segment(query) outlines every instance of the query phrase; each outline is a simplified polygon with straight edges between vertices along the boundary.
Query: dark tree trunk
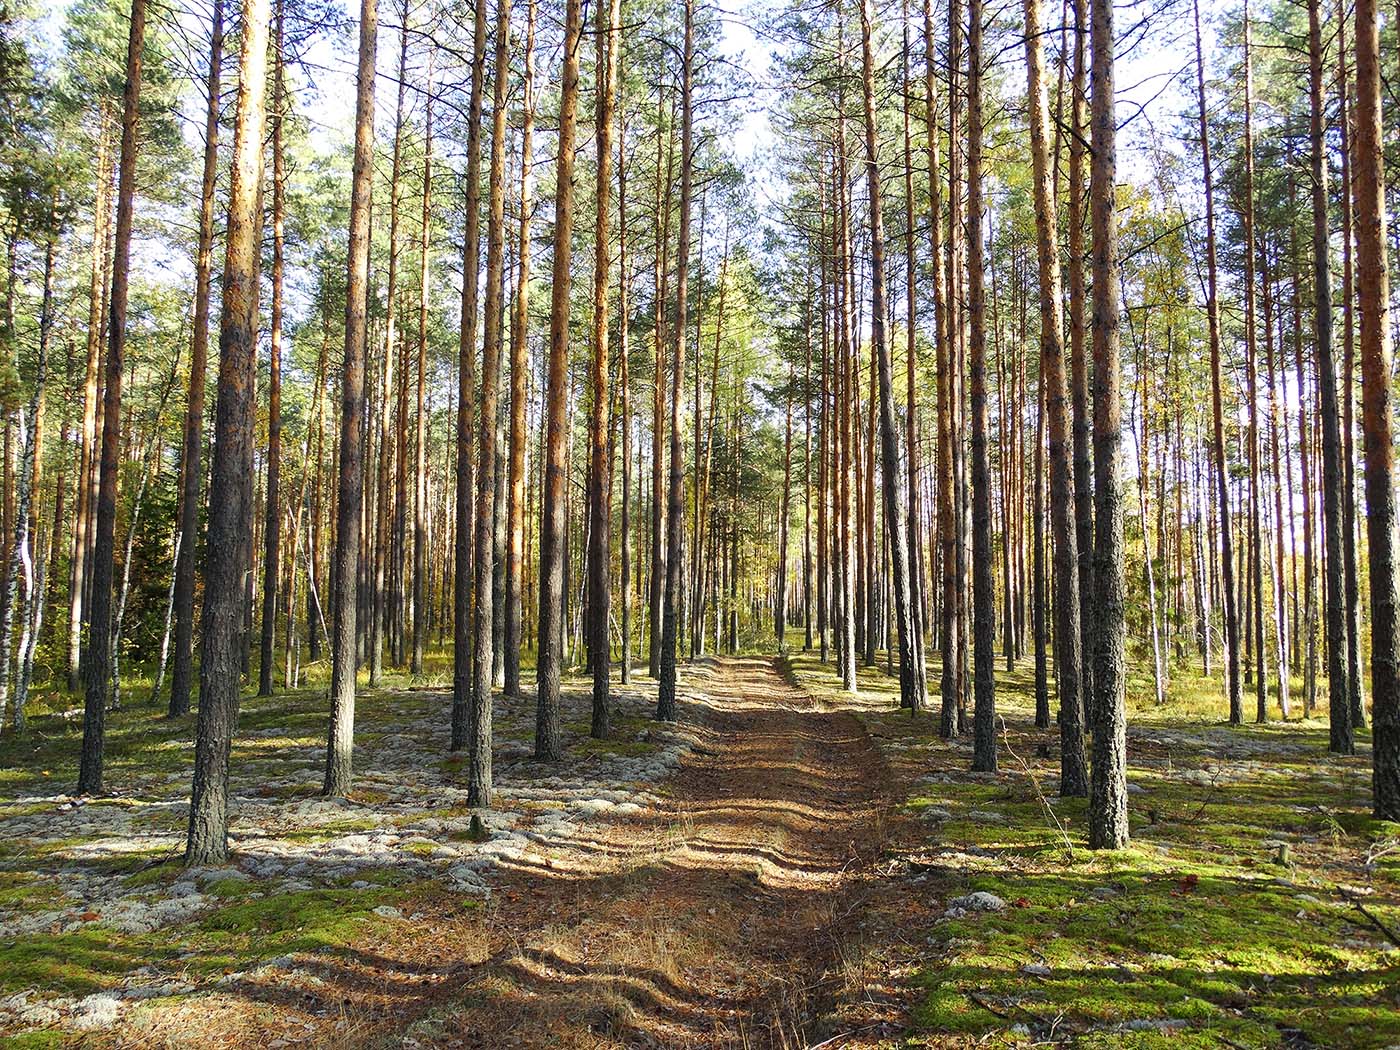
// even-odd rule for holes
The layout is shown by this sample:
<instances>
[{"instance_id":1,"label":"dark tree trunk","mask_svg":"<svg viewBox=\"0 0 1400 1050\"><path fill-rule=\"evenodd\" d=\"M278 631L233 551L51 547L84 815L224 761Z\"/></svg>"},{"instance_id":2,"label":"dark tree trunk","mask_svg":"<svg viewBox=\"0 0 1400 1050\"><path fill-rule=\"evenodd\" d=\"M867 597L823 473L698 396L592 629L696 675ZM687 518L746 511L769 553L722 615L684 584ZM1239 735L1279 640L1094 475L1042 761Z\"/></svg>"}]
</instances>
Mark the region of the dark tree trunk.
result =
<instances>
[{"instance_id":1,"label":"dark tree trunk","mask_svg":"<svg viewBox=\"0 0 1400 1050\"><path fill-rule=\"evenodd\" d=\"M1358 0L1355 17L1357 98L1353 166L1353 188L1359 310L1359 344L1362 366L1363 424L1372 624L1373 773L1374 815L1379 819L1400 820L1400 610L1397 595L1395 538L1397 513L1394 476L1392 361L1388 312L1389 296L1384 195L1379 28L1375 0Z\"/></svg>"},{"instance_id":2,"label":"dark tree trunk","mask_svg":"<svg viewBox=\"0 0 1400 1050\"><path fill-rule=\"evenodd\" d=\"M537 716L535 758L552 762L561 758L559 696L563 641L567 514L565 489L567 468L568 334L571 283L570 274L572 228L574 217L573 169L578 95L581 0L567 0L561 87L556 184L554 249L546 398L546 440L542 523L540 537L540 587L537 677Z\"/></svg>"},{"instance_id":3,"label":"dark tree trunk","mask_svg":"<svg viewBox=\"0 0 1400 1050\"><path fill-rule=\"evenodd\" d=\"M357 587L360 567L366 326L366 298L368 282L374 133L374 89L377 25L377 0L361 0L355 141L347 263L344 366L342 380L342 415L339 448L336 545L333 567L332 599L334 616L330 723L323 795L342 798L351 788L358 643Z\"/></svg>"},{"instance_id":4,"label":"dark tree trunk","mask_svg":"<svg viewBox=\"0 0 1400 1050\"><path fill-rule=\"evenodd\" d=\"M1118 240L1115 208L1116 166L1114 91L1114 33L1112 0L1091 0L1092 97L1092 155L1090 193L1092 229L1093 289L1095 507L1095 647L1093 754L1089 815L1089 846L1095 849L1121 849L1128 843L1126 763L1124 569L1123 515L1121 475L1122 441L1119 346L1120 309Z\"/></svg>"},{"instance_id":5,"label":"dark tree trunk","mask_svg":"<svg viewBox=\"0 0 1400 1050\"><path fill-rule=\"evenodd\" d=\"M254 516L247 467L254 439L258 296L258 253L261 241L260 186L262 180L269 0L243 0L240 82L234 138L219 346L220 359L201 638L200 699L196 732L196 750L185 859L186 865L220 864L227 858L227 811L230 743L237 719L239 699L246 541Z\"/></svg>"},{"instance_id":6,"label":"dark tree trunk","mask_svg":"<svg viewBox=\"0 0 1400 1050\"><path fill-rule=\"evenodd\" d=\"M480 206L481 132L486 49L486 4L478 3L475 14L468 125L466 209L463 252L463 286L459 327L457 431L456 510L453 582L454 673L450 749L455 752L471 747L473 696L473 569L475 538L474 522L476 489L475 468L487 473L492 466L484 461L477 462L473 451L476 433L476 360L480 259Z\"/></svg>"},{"instance_id":7,"label":"dark tree trunk","mask_svg":"<svg viewBox=\"0 0 1400 1050\"><path fill-rule=\"evenodd\" d=\"M505 694L521 697L520 658L524 643L522 616L524 573L526 402L526 383L528 371L528 348L526 342L529 314L531 182L532 174L532 144L535 108L534 83L534 52L537 0L529 0L524 58L523 105L519 207L520 219L517 247L517 275L510 345L510 422L507 497L507 539L505 593Z\"/></svg>"},{"instance_id":8,"label":"dark tree trunk","mask_svg":"<svg viewBox=\"0 0 1400 1050\"><path fill-rule=\"evenodd\" d=\"M201 453L207 362L215 191L218 169L218 146L222 55L224 46L223 0L214 0L206 92L207 100L199 233L196 254L196 281L188 392L182 446L180 484L180 548L176 559L174 602L174 652L168 717L179 717L189 712L193 674L193 645L196 538L198 534L202 472Z\"/></svg>"},{"instance_id":9,"label":"dark tree trunk","mask_svg":"<svg viewBox=\"0 0 1400 1050\"><path fill-rule=\"evenodd\" d=\"M685 23L682 68L681 117L681 176L676 285L676 312L674 336L674 359L671 363L670 430L666 579L660 657L660 679L656 717L664 722L676 719L676 655L678 642L682 580L684 521L684 469L682 436L680 430L680 408L683 389L684 355L687 336L688 274L692 184L692 84L694 49L693 0L685 0Z\"/></svg>"},{"instance_id":10,"label":"dark tree trunk","mask_svg":"<svg viewBox=\"0 0 1400 1050\"><path fill-rule=\"evenodd\" d=\"M492 792L492 692L494 625L495 501L496 490L499 377L504 305L504 261L505 227L504 204L506 108L510 17L509 0L497 0L493 87L492 136L488 198L487 273L484 318L484 338L481 377L481 405L475 521L473 640L471 657L473 680L469 721L468 805L489 806Z\"/></svg>"},{"instance_id":11,"label":"dark tree trunk","mask_svg":"<svg viewBox=\"0 0 1400 1050\"><path fill-rule=\"evenodd\" d=\"M899 433L895 415L893 367L886 329L888 309L884 271L885 251L874 100L874 58L871 40L873 16L872 0L862 0L861 14L865 127L866 177L870 206L872 262L872 345L878 373L880 442L884 516L888 526L889 547L893 566L902 705L917 713L925 706L925 686L921 659L922 641L908 540L909 532L902 473L899 462ZM873 625L867 623L867 652L873 653Z\"/></svg>"},{"instance_id":12,"label":"dark tree trunk","mask_svg":"<svg viewBox=\"0 0 1400 1050\"><path fill-rule=\"evenodd\" d=\"M1317 0L1309 2L1310 120L1312 235L1314 290L1314 330L1319 406L1321 410L1323 475L1322 502L1327 574L1326 605L1330 731L1329 750L1347 755L1354 752L1347 694L1344 559L1338 556L1343 550L1343 486L1345 481L1334 355L1327 191L1327 168L1323 98L1323 54L1322 19Z\"/></svg>"},{"instance_id":13,"label":"dark tree trunk","mask_svg":"<svg viewBox=\"0 0 1400 1050\"><path fill-rule=\"evenodd\" d=\"M283 25L283 1L275 0L273 103L272 109L273 205L272 218L273 254L268 406L268 436L259 679L258 696L271 696L277 621L278 580L280 569L280 503L281 471L281 371L283 328L283 305L285 170L283 154L284 84Z\"/></svg>"},{"instance_id":14,"label":"dark tree trunk","mask_svg":"<svg viewBox=\"0 0 1400 1050\"><path fill-rule=\"evenodd\" d=\"M590 524L587 554L589 567L588 646L593 678L591 736L606 739L610 730L610 662L609 623L611 611L611 496L612 462L609 446L609 342L610 210L613 124L617 89L617 57L620 15L619 0L598 4L596 23L598 84L596 114L596 190L591 385L589 508Z\"/></svg>"},{"instance_id":15,"label":"dark tree trunk","mask_svg":"<svg viewBox=\"0 0 1400 1050\"><path fill-rule=\"evenodd\" d=\"M1234 544L1230 510L1229 469L1225 449L1221 354L1220 312L1217 290L1217 258L1214 211L1213 174L1206 110L1204 71L1200 37L1198 0L1194 7L1196 45L1199 133L1204 180L1207 253L1207 307L1211 365L1213 430L1212 449L1215 470L1216 496L1220 522L1221 565L1221 583L1225 641L1226 687L1231 722L1237 724L1244 720L1240 678L1240 635L1236 601Z\"/></svg>"},{"instance_id":16,"label":"dark tree trunk","mask_svg":"<svg viewBox=\"0 0 1400 1050\"><path fill-rule=\"evenodd\" d=\"M994 636L996 603L993 570L991 510L991 478L988 445L988 410L983 190L982 185L982 0L969 0L968 9L967 219L969 347L970 367L973 618L974 650L974 771L993 772L997 769Z\"/></svg>"},{"instance_id":17,"label":"dark tree trunk","mask_svg":"<svg viewBox=\"0 0 1400 1050\"><path fill-rule=\"evenodd\" d=\"M112 660L112 591L120 454L121 403L127 321L130 249L134 207L139 111L146 18L146 0L132 0L125 79L114 254L112 269L105 389L103 398L100 479L96 506L86 678L84 732L77 793L94 794L102 792L105 749L105 720Z\"/></svg>"}]
</instances>

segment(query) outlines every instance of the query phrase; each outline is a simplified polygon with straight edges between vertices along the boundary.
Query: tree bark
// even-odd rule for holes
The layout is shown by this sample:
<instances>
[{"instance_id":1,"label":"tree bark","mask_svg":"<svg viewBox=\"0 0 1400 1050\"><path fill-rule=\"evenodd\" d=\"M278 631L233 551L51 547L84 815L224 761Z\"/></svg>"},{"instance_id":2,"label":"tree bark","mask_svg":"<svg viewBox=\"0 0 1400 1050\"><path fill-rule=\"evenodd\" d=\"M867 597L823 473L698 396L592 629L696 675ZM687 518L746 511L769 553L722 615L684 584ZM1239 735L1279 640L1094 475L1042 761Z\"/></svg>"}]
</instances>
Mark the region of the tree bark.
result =
<instances>
[{"instance_id":1,"label":"tree bark","mask_svg":"<svg viewBox=\"0 0 1400 1050\"><path fill-rule=\"evenodd\" d=\"M612 145L617 88L617 55L620 32L620 0L597 3L596 18L598 84L595 127L596 149L596 199L594 237L593 310L591 385L588 568L589 573L588 646L592 670L592 699L591 736L604 740L610 732L609 685L611 666L609 636L611 609L611 498L612 460L609 447L609 337L610 219L612 168Z\"/></svg>"},{"instance_id":2,"label":"tree bark","mask_svg":"<svg viewBox=\"0 0 1400 1050\"><path fill-rule=\"evenodd\" d=\"M201 638L200 693L195 745L195 760L185 856L186 865L219 864L227 859L229 753L238 713L242 635L246 538L254 516L247 467L254 439L259 264L262 218L260 212L270 0L243 0L239 88L235 124L219 345L220 356Z\"/></svg>"},{"instance_id":3,"label":"tree bark","mask_svg":"<svg viewBox=\"0 0 1400 1050\"><path fill-rule=\"evenodd\" d=\"M191 340L189 384L185 416L180 479L180 548L176 559L174 603L175 634L168 717L179 717L189 712L193 670L193 645L196 537L198 533L202 474L202 439L207 362L215 191L217 179L222 56L224 47L223 0L214 0L206 91L205 141L198 240L196 252L196 285ZM82 546L75 544L75 561ZM81 588L75 582L79 602ZM79 501L83 490L80 476Z\"/></svg>"},{"instance_id":4,"label":"tree bark","mask_svg":"<svg viewBox=\"0 0 1400 1050\"><path fill-rule=\"evenodd\" d=\"M996 772L997 756L994 664L995 594L992 565L991 480L988 446L988 409L982 169L983 135L982 112L982 0L969 0L968 11L967 215L969 350L970 362L973 619L974 649L974 771Z\"/></svg>"},{"instance_id":5,"label":"tree bark","mask_svg":"<svg viewBox=\"0 0 1400 1050\"><path fill-rule=\"evenodd\" d=\"M1058 668L1062 798L1088 794L1088 773L1085 752L1081 683L1082 643L1072 455L1072 439L1060 312L1062 297L1058 235L1047 132L1049 123L1048 93L1045 85L1040 0L1025 0L1024 7L1038 264L1041 368L1050 457L1050 506L1054 559L1055 656Z\"/></svg>"},{"instance_id":6,"label":"tree bark","mask_svg":"<svg viewBox=\"0 0 1400 1050\"><path fill-rule=\"evenodd\" d=\"M619 585L620 607L620 682L625 685L631 681L632 644L631 591L632 560L631 507L632 420L628 348L630 275L629 271L626 184L626 112L619 106L618 177L619 270L618 286L619 342L619 378L621 409L621 469L620 572Z\"/></svg>"},{"instance_id":7,"label":"tree bark","mask_svg":"<svg viewBox=\"0 0 1400 1050\"><path fill-rule=\"evenodd\" d=\"M1262 535L1260 505L1260 441L1258 417L1256 274L1254 219L1254 177L1252 111L1252 74L1249 6L1246 0L1244 12L1244 140L1245 179L1244 196L1241 209L1244 241L1245 277L1246 394L1248 418L1246 439L1249 470L1248 505L1249 542L1248 546L1251 612L1251 621L1254 655L1253 663L1257 722L1267 721L1267 676L1265 672Z\"/></svg>"},{"instance_id":8,"label":"tree bark","mask_svg":"<svg viewBox=\"0 0 1400 1050\"><path fill-rule=\"evenodd\" d=\"M105 748L105 720L111 667L112 591L120 454L121 406L129 283L129 261L134 208L139 112L146 19L146 0L132 0L124 93L115 236L103 405L99 488L96 507L86 677L84 733L77 790L79 794L97 794L102 791Z\"/></svg>"},{"instance_id":9,"label":"tree bark","mask_svg":"<svg viewBox=\"0 0 1400 1050\"><path fill-rule=\"evenodd\" d=\"M520 697L520 655L523 648L522 611L525 513L526 382L528 367L527 333L529 316L531 183L532 175L532 144L535 109L534 82L534 53L537 0L529 0L527 7L527 26L524 59L523 108L519 202L520 220L517 247L517 279L511 332L509 472L507 491L507 541L505 595L505 694Z\"/></svg>"},{"instance_id":10,"label":"tree bark","mask_svg":"<svg viewBox=\"0 0 1400 1050\"><path fill-rule=\"evenodd\" d=\"M893 567L902 705L914 712L922 711L926 701L921 654L923 645L917 606L917 594L909 550L909 525L904 494L905 475L901 472L899 460L899 435L894 403L893 367L886 329L888 311L885 277L885 249L875 115L874 62L872 42L873 0L861 0L862 79L865 120L865 161L871 238L872 292L872 347L878 372L881 467L884 514L888 527L889 548ZM867 623L867 654L873 653L873 626Z\"/></svg>"},{"instance_id":11,"label":"tree bark","mask_svg":"<svg viewBox=\"0 0 1400 1050\"><path fill-rule=\"evenodd\" d=\"M486 4L478 3L475 16L468 126L468 157L463 258L463 285L459 331L459 382L457 416L456 527L453 580L454 673L450 749L455 752L471 746L473 695L473 576L475 483L473 444L475 429L476 382L475 363L478 317L480 253L480 189L482 101L486 44ZM484 473L492 466L484 460L475 464Z\"/></svg>"},{"instance_id":12,"label":"tree bark","mask_svg":"<svg viewBox=\"0 0 1400 1050\"><path fill-rule=\"evenodd\" d=\"M663 605L659 692L656 717L663 722L676 719L676 664L682 584L682 549L684 533L684 478L683 449L680 420L687 327L689 245L691 218L693 140L692 85L694 58L694 0L685 0L681 106L681 178L676 280L676 313L671 373L669 475L667 519L667 553L665 599Z\"/></svg>"},{"instance_id":13,"label":"tree bark","mask_svg":"<svg viewBox=\"0 0 1400 1050\"><path fill-rule=\"evenodd\" d=\"M272 696L272 678L277 620L277 600L280 548L281 412L281 371L283 328L283 299L285 183L285 167L283 153L283 126L285 99L283 37L284 15L283 0L276 0L273 35L274 63L272 111L273 206L272 219L273 242L268 403L268 436L259 681L258 696Z\"/></svg>"},{"instance_id":14,"label":"tree bark","mask_svg":"<svg viewBox=\"0 0 1400 1050\"><path fill-rule=\"evenodd\" d=\"M1365 478L1372 613L1373 809L1377 819L1400 820L1400 610L1397 595L1395 538L1397 512L1394 479L1392 353L1388 313L1390 294L1387 262L1378 16L1375 0L1358 0L1355 13L1356 113L1352 187L1355 224L1365 463Z\"/></svg>"},{"instance_id":15,"label":"tree bark","mask_svg":"<svg viewBox=\"0 0 1400 1050\"><path fill-rule=\"evenodd\" d=\"M1088 121L1087 0L1073 0L1073 65L1071 81L1071 130L1069 152L1068 193L1069 331L1070 335L1072 432L1077 565L1080 600L1081 702L1087 719L1093 696L1094 613L1087 603L1093 594L1093 470L1090 446L1091 412L1089 387L1087 283L1085 279L1086 251L1084 240Z\"/></svg>"},{"instance_id":16,"label":"tree bark","mask_svg":"<svg viewBox=\"0 0 1400 1050\"><path fill-rule=\"evenodd\" d=\"M1114 96L1114 29L1112 0L1091 0L1092 103L1091 174L1090 184L1093 297L1095 505L1095 652L1093 754L1089 815L1089 848L1120 849L1128 843L1126 763L1124 561L1121 461L1122 434L1119 357L1120 281L1116 213L1116 158Z\"/></svg>"},{"instance_id":17,"label":"tree bark","mask_svg":"<svg viewBox=\"0 0 1400 1050\"><path fill-rule=\"evenodd\" d=\"M573 177L577 119L581 14L581 0L566 0L557 159L552 287L546 387L546 442L539 566L540 591L537 672L537 715L535 757L540 760L557 761L561 755L559 695L563 647L567 513L565 503L567 460L568 345L571 280L570 270L574 201Z\"/></svg>"},{"instance_id":18,"label":"tree bark","mask_svg":"<svg viewBox=\"0 0 1400 1050\"><path fill-rule=\"evenodd\" d=\"M505 218L504 211L506 104L510 18L509 0L497 0L492 107L492 130L488 198L487 267L481 383L481 406L475 519L474 592L472 663L473 682L469 726L468 805L489 806L492 792L492 698L494 603L494 542L499 376L503 327Z\"/></svg>"},{"instance_id":19,"label":"tree bark","mask_svg":"<svg viewBox=\"0 0 1400 1050\"><path fill-rule=\"evenodd\" d=\"M1217 256L1215 226L1213 173L1206 110L1204 71L1201 42L1199 0L1195 0L1193 7L1196 43L1199 132L1205 190L1205 207L1207 250L1207 307L1211 365L1213 430L1212 445L1220 523L1221 583L1225 638L1226 688L1231 723L1238 724L1244 720L1240 678L1240 632L1236 606L1235 561L1229 490L1229 467L1225 449L1221 354L1220 312L1217 289Z\"/></svg>"},{"instance_id":20,"label":"tree bark","mask_svg":"<svg viewBox=\"0 0 1400 1050\"><path fill-rule=\"evenodd\" d=\"M1343 363L1341 380L1343 471L1343 514L1342 535L1344 556L1347 650L1347 698L1352 714L1353 729L1364 723L1364 684L1361 667L1359 578L1357 552L1355 457L1355 360L1354 289L1351 157L1351 112L1347 84L1347 54L1345 42L1346 11L1343 2L1338 21L1339 63L1339 119L1342 189L1342 243Z\"/></svg>"},{"instance_id":21,"label":"tree bark","mask_svg":"<svg viewBox=\"0 0 1400 1050\"><path fill-rule=\"evenodd\" d=\"M330 719L323 795L342 798L351 789L358 644L357 633L357 588L360 567L365 363L367 335L366 314L370 242L374 132L374 93L378 0L361 0L355 138L347 260L344 364L342 378L342 411L336 504L337 525L332 590L334 620Z\"/></svg>"},{"instance_id":22,"label":"tree bark","mask_svg":"<svg viewBox=\"0 0 1400 1050\"><path fill-rule=\"evenodd\" d=\"M430 64L425 91L424 146L420 243L420 280L415 429L415 475L412 603L413 607L411 673L416 678L422 674L429 609L429 541L428 529L430 484L428 458L427 366L428 344L428 311L430 276L430 250L432 189L433 84Z\"/></svg>"}]
</instances>

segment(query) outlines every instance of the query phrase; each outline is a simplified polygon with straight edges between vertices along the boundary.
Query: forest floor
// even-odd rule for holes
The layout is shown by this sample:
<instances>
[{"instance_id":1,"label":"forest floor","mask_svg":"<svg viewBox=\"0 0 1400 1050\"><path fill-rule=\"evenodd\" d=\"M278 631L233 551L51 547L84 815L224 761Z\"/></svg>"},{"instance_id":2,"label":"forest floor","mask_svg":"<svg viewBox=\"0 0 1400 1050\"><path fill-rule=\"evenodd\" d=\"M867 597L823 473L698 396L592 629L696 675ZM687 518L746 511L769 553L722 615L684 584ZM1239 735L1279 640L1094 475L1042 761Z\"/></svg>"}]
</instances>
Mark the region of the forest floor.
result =
<instances>
[{"instance_id":1,"label":"forest floor","mask_svg":"<svg viewBox=\"0 0 1400 1050\"><path fill-rule=\"evenodd\" d=\"M1104 856L1083 849L1084 802L1057 799L1058 733L1033 727L1028 673L999 674L1002 773L970 774L970 743L938 740L936 714L912 718L896 709L897 683L878 668L862 669L859 696L847 696L811 654L698 661L683 670L681 722L670 728L648 721L656 690L646 677L617 690L613 740L589 740L585 682L565 683L568 759L551 768L530 759L533 701L498 701L495 799L484 842L472 841L461 762L443 755L449 693L413 687L368 692L359 709L356 793L343 804L318 798L325 697L316 689L246 702L234 753L233 865L183 872L178 859L187 805L190 726L136 705L112 718L107 796L82 802L53 792L72 781L78 731L70 718L41 718L26 739L0 742L0 1043L17 1046L712 1047L853 1048L1062 1043L1084 1046L1387 1046L1400 1044L1400 957L1380 927L1400 927L1400 829L1368 817L1369 757L1329 758L1323 722L1234 727L1207 720L1183 687L1168 708L1134 706L1130 734L1132 848Z\"/></svg>"}]
</instances>

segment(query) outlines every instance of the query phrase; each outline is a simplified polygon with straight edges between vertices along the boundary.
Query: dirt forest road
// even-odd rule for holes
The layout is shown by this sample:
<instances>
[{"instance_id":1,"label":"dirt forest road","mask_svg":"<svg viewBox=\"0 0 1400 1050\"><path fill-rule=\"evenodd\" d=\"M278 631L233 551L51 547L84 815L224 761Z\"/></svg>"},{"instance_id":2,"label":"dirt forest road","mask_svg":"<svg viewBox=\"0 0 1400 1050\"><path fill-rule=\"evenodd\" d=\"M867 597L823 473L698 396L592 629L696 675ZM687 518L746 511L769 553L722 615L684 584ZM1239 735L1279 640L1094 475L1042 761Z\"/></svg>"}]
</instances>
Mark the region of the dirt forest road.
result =
<instances>
[{"instance_id":1,"label":"dirt forest road","mask_svg":"<svg viewBox=\"0 0 1400 1050\"><path fill-rule=\"evenodd\" d=\"M588 839L543 845L496 885L490 904L465 914L424 914L404 943L382 945L358 988L346 989L339 1034L361 1045L435 1047L804 1047L822 1042L849 1023L832 1012L857 995L870 1007L858 957L864 880L883 851L889 801L886 763L853 713L824 709L783 678L771 659L745 658L698 664L688 674L695 694L684 715L701 723L700 742L667 786L669 803L632 820L597 823Z\"/></svg>"}]
</instances>

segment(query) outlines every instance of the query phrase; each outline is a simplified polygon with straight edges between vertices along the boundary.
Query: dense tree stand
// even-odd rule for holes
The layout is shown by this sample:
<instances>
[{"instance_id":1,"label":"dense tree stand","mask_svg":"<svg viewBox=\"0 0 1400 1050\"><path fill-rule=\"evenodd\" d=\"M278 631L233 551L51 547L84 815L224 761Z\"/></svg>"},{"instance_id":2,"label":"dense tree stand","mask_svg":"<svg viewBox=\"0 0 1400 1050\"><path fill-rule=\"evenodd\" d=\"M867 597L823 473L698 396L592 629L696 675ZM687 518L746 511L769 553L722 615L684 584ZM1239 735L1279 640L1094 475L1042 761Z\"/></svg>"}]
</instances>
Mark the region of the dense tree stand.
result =
<instances>
[{"instance_id":1,"label":"dense tree stand","mask_svg":"<svg viewBox=\"0 0 1400 1050\"><path fill-rule=\"evenodd\" d=\"M1400 927L1400 553L1392 287L1398 7L1367 0L1170 0L1147 11L1098 0L766 0L756 8L688 0L360 0L340 19L309 0L0 2L0 1044L831 1049L1172 1039L1191 1045L1400 1046L1393 952Z\"/></svg>"}]
</instances>

